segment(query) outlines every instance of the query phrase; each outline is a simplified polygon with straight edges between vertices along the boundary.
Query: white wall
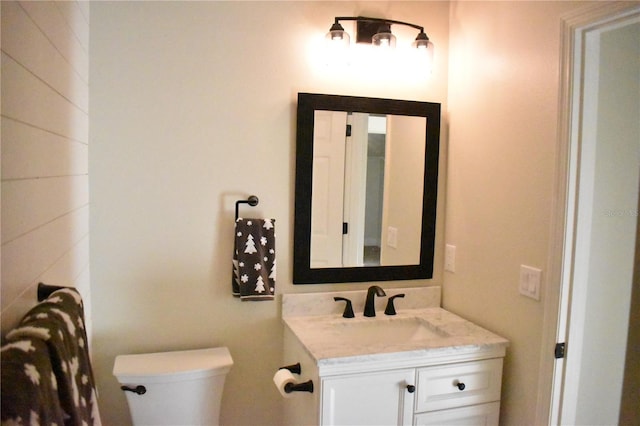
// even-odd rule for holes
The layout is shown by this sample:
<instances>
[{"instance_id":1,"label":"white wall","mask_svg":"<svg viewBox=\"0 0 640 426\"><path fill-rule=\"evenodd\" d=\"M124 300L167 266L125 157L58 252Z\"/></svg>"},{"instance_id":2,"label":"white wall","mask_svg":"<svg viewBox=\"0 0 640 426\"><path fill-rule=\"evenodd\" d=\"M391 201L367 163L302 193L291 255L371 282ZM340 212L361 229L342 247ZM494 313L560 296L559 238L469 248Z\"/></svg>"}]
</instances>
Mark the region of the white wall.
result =
<instances>
[{"instance_id":1,"label":"white wall","mask_svg":"<svg viewBox=\"0 0 640 426\"><path fill-rule=\"evenodd\" d=\"M255 193L260 199L259 207L241 207L243 213L276 218L278 262L277 293L366 288L367 284L295 286L291 285L296 98L299 91L422 100L446 103L449 3L423 2L95 2L91 14L91 222L91 260L94 312L95 363L103 422L118 426L129 423L124 396L110 374L116 354L222 345L228 346L235 362L226 384L222 410L222 423L235 425L280 424L282 400L270 379L281 363L283 344L279 302L240 302L231 296L231 258L234 201ZM371 69L350 69L338 75L318 63L317 48L336 16L360 14L387 17L423 24L436 46L437 65L432 76L404 70L382 75ZM387 287L431 285L432 280L385 283ZM397 31L398 43L412 41L416 34ZM441 206L438 237L441 245L444 213ZM435 284L440 284L441 269L437 267Z\"/></svg>"},{"instance_id":2,"label":"white wall","mask_svg":"<svg viewBox=\"0 0 640 426\"><path fill-rule=\"evenodd\" d=\"M545 287L545 271L549 248L550 224L557 137L560 35L560 17L569 10L585 6L578 2L456 2L451 4L450 25L449 128L450 132L447 183L446 242L456 246L456 272L444 274L443 306L511 340L505 363L501 412L501 424L533 424L535 419L542 337ZM521 296L518 290L520 264L543 268L543 282L540 302Z\"/></svg>"},{"instance_id":3,"label":"white wall","mask_svg":"<svg viewBox=\"0 0 640 426\"><path fill-rule=\"evenodd\" d=\"M88 117L89 111L89 2L24 2L2 1L2 102L1 109L2 123L2 293L1 312L2 334L15 325L29 308L36 303L36 287L38 282L77 287L83 295L89 328L91 316L89 277Z\"/></svg>"}]
</instances>

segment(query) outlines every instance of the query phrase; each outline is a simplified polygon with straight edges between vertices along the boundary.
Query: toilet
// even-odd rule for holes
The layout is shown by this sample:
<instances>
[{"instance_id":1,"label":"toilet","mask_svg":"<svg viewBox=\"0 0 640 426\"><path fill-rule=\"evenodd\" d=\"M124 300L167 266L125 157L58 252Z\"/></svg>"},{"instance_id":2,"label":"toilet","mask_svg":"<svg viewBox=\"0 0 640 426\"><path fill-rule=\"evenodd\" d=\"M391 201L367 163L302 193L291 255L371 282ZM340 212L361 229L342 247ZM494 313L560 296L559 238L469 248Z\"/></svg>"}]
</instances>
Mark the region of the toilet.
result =
<instances>
[{"instance_id":1,"label":"toilet","mask_svg":"<svg viewBox=\"0 0 640 426\"><path fill-rule=\"evenodd\" d=\"M222 395L225 379L233 364L228 348L222 347L205 349L116 356L113 372L126 395L130 413L134 425L218 425Z\"/></svg>"}]
</instances>

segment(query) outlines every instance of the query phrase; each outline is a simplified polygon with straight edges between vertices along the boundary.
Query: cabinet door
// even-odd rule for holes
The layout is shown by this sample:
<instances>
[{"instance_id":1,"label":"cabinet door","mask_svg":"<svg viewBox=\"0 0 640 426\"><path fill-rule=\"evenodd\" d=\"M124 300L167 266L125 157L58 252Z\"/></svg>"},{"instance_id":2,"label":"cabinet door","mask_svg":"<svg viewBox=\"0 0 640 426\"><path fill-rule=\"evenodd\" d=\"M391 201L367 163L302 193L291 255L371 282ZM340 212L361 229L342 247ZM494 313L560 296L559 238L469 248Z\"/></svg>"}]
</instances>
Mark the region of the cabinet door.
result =
<instances>
[{"instance_id":1,"label":"cabinet door","mask_svg":"<svg viewBox=\"0 0 640 426\"><path fill-rule=\"evenodd\" d=\"M433 425L442 426L464 425L473 426L497 426L499 422L499 409L500 405L497 401L493 403L483 404L479 405L432 412L417 414L415 419L414 426L429 426Z\"/></svg>"},{"instance_id":2,"label":"cabinet door","mask_svg":"<svg viewBox=\"0 0 640 426\"><path fill-rule=\"evenodd\" d=\"M364 425L368 426L377 425L411 425L414 405L414 393L408 391L408 385L415 385L415 369L405 369L350 375L322 379L321 410L321 425Z\"/></svg>"}]
</instances>

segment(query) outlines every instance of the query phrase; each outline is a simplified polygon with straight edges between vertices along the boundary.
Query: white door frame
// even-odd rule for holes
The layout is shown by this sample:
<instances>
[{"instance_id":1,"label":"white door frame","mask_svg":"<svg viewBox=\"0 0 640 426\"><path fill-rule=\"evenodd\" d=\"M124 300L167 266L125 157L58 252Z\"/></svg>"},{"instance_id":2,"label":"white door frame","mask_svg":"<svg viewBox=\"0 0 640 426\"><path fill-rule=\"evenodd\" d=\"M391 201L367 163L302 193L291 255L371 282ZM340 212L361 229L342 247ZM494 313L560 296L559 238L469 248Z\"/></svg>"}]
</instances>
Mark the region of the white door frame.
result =
<instances>
[{"instance_id":1,"label":"white door frame","mask_svg":"<svg viewBox=\"0 0 640 426\"><path fill-rule=\"evenodd\" d=\"M572 13L562 18L561 39L560 84L557 157L555 180L555 187L549 256L547 263L548 276L543 325L543 338L541 352L540 376L535 424L558 424L560 411L559 403L562 392L563 359L556 360L553 356L556 343L564 340L567 330L567 316L570 298L569 284L572 272L571 268L573 253L573 232L575 224L576 189L579 147L579 126L573 121L580 116L582 89L582 68L583 51L582 38L586 32L598 27L638 13L640 9L637 3L623 2L607 2L593 5Z\"/></svg>"}]
</instances>

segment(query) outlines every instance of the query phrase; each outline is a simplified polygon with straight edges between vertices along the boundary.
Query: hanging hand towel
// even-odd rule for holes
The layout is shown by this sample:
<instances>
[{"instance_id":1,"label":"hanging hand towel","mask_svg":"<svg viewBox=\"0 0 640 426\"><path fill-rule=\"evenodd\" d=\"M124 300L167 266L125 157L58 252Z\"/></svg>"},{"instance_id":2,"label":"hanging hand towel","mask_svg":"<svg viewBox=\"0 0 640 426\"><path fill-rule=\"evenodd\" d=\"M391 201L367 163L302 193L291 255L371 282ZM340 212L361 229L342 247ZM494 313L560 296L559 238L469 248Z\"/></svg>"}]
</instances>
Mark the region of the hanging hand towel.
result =
<instances>
[{"instance_id":1,"label":"hanging hand towel","mask_svg":"<svg viewBox=\"0 0 640 426\"><path fill-rule=\"evenodd\" d=\"M71 287L54 291L48 298L31 309L21 321L18 327L7 333L6 339L9 343L23 339L41 339L46 345L50 355L51 367L55 380L60 405L65 414L65 425L101 425L97 401L97 393L89 353L87 336L85 327L84 306L79 292Z\"/></svg>"},{"instance_id":2,"label":"hanging hand towel","mask_svg":"<svg viewBox=\"0 0 640 426\"><path fill-rule=\"evenodd\" d=\"M276 271L274 219L248 219L238 218L235 227L235 240L233 260L233 274L232 287L234 296L239 297L243 300L273 300L275 292Z\"/></svg>"}]
</instances>

